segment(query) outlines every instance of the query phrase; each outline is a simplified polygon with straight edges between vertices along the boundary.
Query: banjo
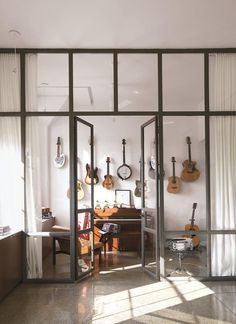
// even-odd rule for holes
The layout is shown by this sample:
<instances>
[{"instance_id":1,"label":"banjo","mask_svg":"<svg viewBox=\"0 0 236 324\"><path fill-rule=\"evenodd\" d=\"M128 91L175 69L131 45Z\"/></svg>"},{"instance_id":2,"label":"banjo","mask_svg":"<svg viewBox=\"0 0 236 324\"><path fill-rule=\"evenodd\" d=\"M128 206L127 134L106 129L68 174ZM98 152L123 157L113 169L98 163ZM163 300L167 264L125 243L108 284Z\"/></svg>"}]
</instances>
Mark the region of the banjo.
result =
<instances>
[{"instance_id":1,"label":"banjo","mask_svg":"<svg viewBox=\"0 0 236 324\"><path fill-rule=\"evenodd\" d=\"M125 180L126 180L130 178L132 174L132 171L131 167L126 164L125 159L125 150L126 140L124 139L122 140L123 152L123 163L117 170L117 174L120 179Z\"/></svg>"},{"instance_id":2,"label":"banjo","mask_svg":"<svg viewBox=\"0 0 236 324\"><path fill-rule=\"evenodd\" d=\"M64 166L65 162L66 159L65 154L64 155L61 151L61 139L59 136L57 139L57 144L56 142L57 148L57 153L54 159L54 165L56 168L60 168Z\"/></svg>"}]
</instances>

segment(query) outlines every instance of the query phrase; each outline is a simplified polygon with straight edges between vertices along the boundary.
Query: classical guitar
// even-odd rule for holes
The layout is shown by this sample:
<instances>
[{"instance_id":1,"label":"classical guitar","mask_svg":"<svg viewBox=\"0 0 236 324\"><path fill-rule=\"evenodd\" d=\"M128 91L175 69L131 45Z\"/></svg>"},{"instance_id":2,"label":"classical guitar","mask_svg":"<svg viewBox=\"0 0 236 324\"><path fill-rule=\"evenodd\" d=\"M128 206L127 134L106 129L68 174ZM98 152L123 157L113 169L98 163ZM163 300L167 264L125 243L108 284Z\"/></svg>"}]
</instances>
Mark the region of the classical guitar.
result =
<instances>
[{"instance_id":1,"label":"classical guitar","mask_svg":"<svg viewBox=\"0 0 236 324\"><path fill-rule=\"evenodd\" d=\"M200 172L196 167L196 161L192 161L191 156L191 141L189 136L185 138L188 146L188 160L185 160L182 164L184 168L182 171L181 175L181 179L186 182L191 182L195 181L199 178L200 174Z\"/></svg>"},{"instance_id":2,"label":"classical guitar","mask_svg":"<svg viewBox=\"0 0 236 324\"><path fill-rule=\"evenodd\" d=\"M140 180L136 180L135 183L136 187L134 191L134 195L137 197L141 197L141 189L142 191L141 183L142 185L141 178L141 161L139 161L140 165ZM146 182L144 182L144 185L146 191Z\"/></svg>"},{"instance_id":3,"label":"classical guitar","mask_svg":"<svg viewBox=\"0 0 236 324\"><path fill-rule=\"evenodd\" d=\"M65 153L64 155L61 151L61 139L59 136L57 139L57 144L56 142L57 148L57 153L54 159L54 166L57 168L62 168L65 163L65 159L66 161Z\"/></svg>"},{"instance_id":4,"label":"classical guitar","mask_svg":"<svg viewBox=\"0 0 236 324\"><path fill-rule=\"evenodd\" d=\"M122 140L123 152L123 163L117 170L117 174L120 179L125 180L129 179L130 178L132 174L132 170L130 166L126 164L125 157L125 150L126 140L124 139Z\"/></svg>"},{"instance_id":5,"label":"classical guitar","mask_svg":"<svg viewBox=\"0 0 236 324\"><path fill-rule=\"evenodd\" d=\"M186 224L185 227L185 231L191 231L195 232L199 231L199 229L198 225L194 224L195 220L194 218L195 214L196 206L197 208L197 203L193 203L193 205L192 216L190 220L190 224ZM187 235L189 234L184 234L183 237L190 237L192 239L193 245L196 249L200 244L200 239L197 235L193 234Z\"/></svg>"},{"instance_id":6,"label":"classical guitar","mask_svg":"<svg viewBox=\"0 0 236 324\"><path fill-rule=\"evenodd\" d=\"M175 164L176 162L175 157L172 157L171 159L173 170L173 176L172 176L168 178L168 182L167 191L170 193L178 193L180 190L180 179L179 177L175 175Z\"/></svg>"},{"instance_id":7,"label":"classical guitar","mask_svg":"<svg viewBox=\"0 0 236 324\"><path fill-rule=\"evenodd\" d=\"M91 185L92 180L91 177L91 169L89 164L86 164L86 172L85 183L89 185ZM97 166L94 170L93 174L94 182L93 182L95 186L99 181L99 179L97 174L98 170Z\"/></svg>"},{"instance_id":8,"label":"classical guitar","mask_svg":"<svg viewBox=\"0 0 236 324\"><path fill-rule=\"evenodd\" d=\"M104 180L102 184L104 188L109 189L109 190L113 188L114 185L112 177L109 173L109 167L110 161L110 157L107 157L106 161L107 165L107 173L104 177Z\"/></svg>"},{"instance_id":9,"label":"classical guitar","mask_svg":"<svg viewBox=\"0 0 236 324\"><path fill-rule=\"evenodd\" d=\"M84 191L82 186L82 182L79 180L77 180L77 199L78 201L83 199L84 197ZM67 191L67 197L70 198L71 196L71 192L70 187Z\"/></svg>"}]
</instances>

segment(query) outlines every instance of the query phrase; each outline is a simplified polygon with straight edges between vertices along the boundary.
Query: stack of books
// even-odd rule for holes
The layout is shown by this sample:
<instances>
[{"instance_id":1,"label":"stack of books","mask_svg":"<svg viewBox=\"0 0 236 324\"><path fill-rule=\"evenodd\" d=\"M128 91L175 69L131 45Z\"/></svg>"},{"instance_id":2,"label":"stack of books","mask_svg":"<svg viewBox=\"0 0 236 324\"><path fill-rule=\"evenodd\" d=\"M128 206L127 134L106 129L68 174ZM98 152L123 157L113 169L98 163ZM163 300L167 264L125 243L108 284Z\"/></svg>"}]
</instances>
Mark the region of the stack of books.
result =
<instances>
[{"instance_id":1,"label":"stack of books","mask_svg":"<svg viewBox=\"0 0 236 324\"><path fill-rule=\"evenodd\" d=\"M10 226L6 225L0 225L0 235L3 235L9 233L11 229Z\"/></svg>"}]
</instances>

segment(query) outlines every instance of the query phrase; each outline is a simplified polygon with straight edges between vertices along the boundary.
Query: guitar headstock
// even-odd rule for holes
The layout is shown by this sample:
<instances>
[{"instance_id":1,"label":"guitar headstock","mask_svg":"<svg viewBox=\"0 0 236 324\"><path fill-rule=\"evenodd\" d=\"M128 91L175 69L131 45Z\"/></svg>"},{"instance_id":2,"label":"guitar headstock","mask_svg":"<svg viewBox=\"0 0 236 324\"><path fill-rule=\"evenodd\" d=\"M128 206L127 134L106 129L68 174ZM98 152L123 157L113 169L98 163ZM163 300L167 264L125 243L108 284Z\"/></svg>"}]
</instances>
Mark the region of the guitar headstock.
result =
<instances>
[{"instance_id":1,"label":"guitar headstock","mask_svg":"<svg viewBox=\"0 0 236 324\"><path fill-rule=\"evenodd\" d=\"M193 209L195 210L197 207L197 203L193 203Z\"/></svg>"},{"instance_id":2,"label":"guitar headstock","mask_svg":"<svg viewBox=\"0 0 236 324\"><path fill-rule=\"evenodd\" d=\"M107 157L106 162L107 163L109 164L110 162L110 157Z\"/></svg>"},{"instance_id":3,"label":"guitar headstock","mask_svg":"<svg viewBox=\"0 0 236 324\"><path fill-rule=\"evenodd\" d=\"M172 157L171 160L172 163L175 163L176 162L175 157Z\"/></svg>"},{"instance_id":4,"label":"guitar headstock","mask_svg":"<svg viewBox=\"0 0 236 324\"><path fill-rule=\"evenodd\" d=\"M186 139L187 144L190 145L191 144L191 140L189 136L187 136Z\"/></svg>"},{"instance_id":5,"label":"guitar headstock","mask_svg":"<svg viewBox=\"0 0 236 324\"><path fill-rule=\"evenodd\" d=\"M122 139L122 144L125 145L126 144L126 140L124 139Z\"/></svg>"},{"instance_id":6,"label":"guitar headstock","mask_svg":"<svg viewBox=\"0 0 236 324\"><path fill-rule=\"evenodd\" d=\"M61 145L61 138L59 137L57 137L57 141L56 145Z\"/></svg>"}]
</instances>

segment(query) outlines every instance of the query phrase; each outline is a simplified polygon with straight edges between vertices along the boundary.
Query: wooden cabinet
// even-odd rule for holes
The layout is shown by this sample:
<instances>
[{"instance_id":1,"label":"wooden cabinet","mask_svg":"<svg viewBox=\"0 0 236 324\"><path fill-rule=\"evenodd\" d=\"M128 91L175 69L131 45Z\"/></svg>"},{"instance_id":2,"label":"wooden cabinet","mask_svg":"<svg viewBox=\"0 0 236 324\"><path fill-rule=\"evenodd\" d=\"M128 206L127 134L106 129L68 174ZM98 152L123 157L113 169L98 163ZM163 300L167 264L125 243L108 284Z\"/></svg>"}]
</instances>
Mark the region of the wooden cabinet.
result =
<instances>
[{"instance_id":1,"label":"wooden cabinet","mask_svg":"<svg viewBox=\"0 0 236 324\"><path fill-rule=\"evenodd\" d=\"M130 208L107 208L105 209L95 209L94 230L95 237L95 241L99 241L101 235L99 231L104 223L115 223L120 225L120 233L114 235L112 239L106 245L106 249L109 251L113 250L124 251L135 251L140 252L141 244L141 213L140 209Z\"/></svg>"},{"instance_id":2,"label":"wooden cabinet","mask_svg":"<svg viewBox=\"0 0 236 324\"><path fill-rule=\"evenodd\" d=\"M23 232L17 232L16 234L8 235L10 236L0 238L0 297L0 301L4 297L18 284L22 281L22 263L23 265L22 258L22 254L23 256L22 250L23 246L22 242Z\"/></svg>"}]
</instances>

